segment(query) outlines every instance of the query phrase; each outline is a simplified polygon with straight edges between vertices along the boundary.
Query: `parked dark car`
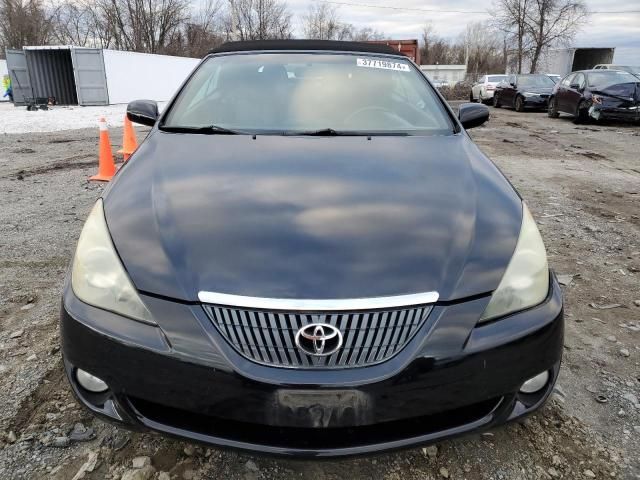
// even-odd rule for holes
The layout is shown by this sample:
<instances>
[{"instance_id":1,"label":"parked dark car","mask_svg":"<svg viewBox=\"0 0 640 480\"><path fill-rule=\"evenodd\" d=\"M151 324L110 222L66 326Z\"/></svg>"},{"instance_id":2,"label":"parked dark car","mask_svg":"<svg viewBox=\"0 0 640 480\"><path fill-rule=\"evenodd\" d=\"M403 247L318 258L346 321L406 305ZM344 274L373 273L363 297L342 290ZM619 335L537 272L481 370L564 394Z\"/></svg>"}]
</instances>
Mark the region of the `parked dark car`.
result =
<instances>
[{"instance_id":1,"label":"parked dark car","mask_svg":"<svg viewBox=\"0 0 640 480\"><path fill-rule=\"evenodd\" d=\"M563 306L560 287L549 270L543 240L522 198L464 130L486 122L490 110L484 105L462 104L456 116L415 64L389 46L316 40L226 43L206 57L159 116L156 102L142 100L129 104L128 117L153 129L94 206L83 228L64 288L61 316L62 349L67 377L80 402L95 414L125 427L150 429L204 443L276 454L321 457L350 455L406 447L501 424L533 412L545 402L557 378L563 347Z\"/></svg>"},{"instance_id":2,"label":"parked dark car","mask_svg":"<svg viewBox=\"0 0 640 480\"><path fill-rule=\"evenodd\" d=\"M527 108L546 109L549 98L553 90L555 83L547 74L512 74L504 81L497 85L493 100L493 106L497 108L504 106L513 107L517 112L522 112Z\"/></svg>"},{"instance_id":3,"label":"parked dark car","mask_svg":"<svg viewBox=\"0 0 640 480\"><path fill-rule=\"evenodd\" d=\"M568 75L558 84L550 100L548 112L550 117L557 118L562 112L572 115L577 123L591 119L596 120L604 119L625 120L640 122L640 79L632 74L621 70L594 69L575 72Z\"/></svg>"}]
</instances>

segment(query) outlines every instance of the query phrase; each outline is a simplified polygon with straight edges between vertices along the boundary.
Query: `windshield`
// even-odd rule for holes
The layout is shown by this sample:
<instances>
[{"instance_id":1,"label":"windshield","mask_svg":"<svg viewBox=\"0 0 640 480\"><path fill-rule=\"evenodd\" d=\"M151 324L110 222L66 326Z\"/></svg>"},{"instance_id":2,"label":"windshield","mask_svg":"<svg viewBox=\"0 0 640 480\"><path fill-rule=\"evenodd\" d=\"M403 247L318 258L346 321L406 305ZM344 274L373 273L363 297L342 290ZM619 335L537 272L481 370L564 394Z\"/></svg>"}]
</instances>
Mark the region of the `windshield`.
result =
<instances>
[{"instance_id":1,"label":"windshield","mask_svg":"<svg viewBox=\"0 0 640 480\"><path fill-rule=\"evenodd\" d=\"M518 77L518 85L522 87L552 87L556 84L546 75L523 75Z\"/></svg>"},{"instance_id":2,"label":"windshield","mask_svg":"<svg viewBox=\"0 0 640 480\"><path fill-rule=\"evenodd\" d=\"M505 79L506 79L506 75L492 75L488 77L488 82L496 82L496 83L500 82Z\"/></svg>"},{"instance_id":3,"label":"windshield","mask_svg":"<svg viewBox=\"0 0 640 480\"><path fill-rule=\"evenodd\" d=\"M623 67L620 67L624 70L630 73L638 75L639 73L640 75L640 66L627 66Z\"/></svg>"},{"instance_id":4,"label":"windshield","mask_svg":"<svg viewBox=\"0 0 640 480\"><path fill-rule=\"evenodd\" d=\"M640 80L630 73L624 71L608 70L601 70L603 71L591 72L588 75L588 83L590 88L604 89L612 85L624 83L637 82Z\"/></svg>"},{"instance_id":5,"label":"windshield","mask_svg":"<svg viewBox=\"0 0 640 480\"><path fill-rule=\"evenodd\" d=\"M453 126L442 103L422 75L408 60L390 57L355 54L313 53L262 53L225 55L211 57L203 62L170 108L161 127L219 127L246 133L294 134L330 129L331 132L430 134L452 133Z\"/></svg>"}]
</instances>

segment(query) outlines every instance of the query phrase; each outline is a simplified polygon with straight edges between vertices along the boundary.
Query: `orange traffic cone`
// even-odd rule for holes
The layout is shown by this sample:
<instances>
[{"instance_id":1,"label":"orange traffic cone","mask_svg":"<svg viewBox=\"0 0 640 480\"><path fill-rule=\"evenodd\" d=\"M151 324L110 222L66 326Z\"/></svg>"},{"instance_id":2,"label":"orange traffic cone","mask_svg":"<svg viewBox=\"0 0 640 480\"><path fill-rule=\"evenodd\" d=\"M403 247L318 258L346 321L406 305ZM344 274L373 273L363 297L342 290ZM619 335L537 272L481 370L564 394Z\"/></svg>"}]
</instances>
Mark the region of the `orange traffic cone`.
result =
<instances>
[{"instance_id":1,"label":"orange traffic cone","mask_svg":"<svg viewBox=\"0 0 640 480\"><path fill-rule=\"evenodd\" d=\"M103 116L98 120L100 134L99 143L99 169L98 174L89 178L89 180L96 181L110 181L115 173L116 171L115 164L113 160L113 156L110 141L106 120Z\"/></svg>"},{"instance_id":2,"label":"orange traffic cone","mask_svg":"<svg viewBox=\"0 0 640 480\"><path fill-rule=\"evenodd\" d=\"M125 162L128 160L131 155L136 149L138 145L134 127L132 123L125 114L124 128L123 131L123 148L116 153L122 154Z\"/></svg>"}]
</instances>

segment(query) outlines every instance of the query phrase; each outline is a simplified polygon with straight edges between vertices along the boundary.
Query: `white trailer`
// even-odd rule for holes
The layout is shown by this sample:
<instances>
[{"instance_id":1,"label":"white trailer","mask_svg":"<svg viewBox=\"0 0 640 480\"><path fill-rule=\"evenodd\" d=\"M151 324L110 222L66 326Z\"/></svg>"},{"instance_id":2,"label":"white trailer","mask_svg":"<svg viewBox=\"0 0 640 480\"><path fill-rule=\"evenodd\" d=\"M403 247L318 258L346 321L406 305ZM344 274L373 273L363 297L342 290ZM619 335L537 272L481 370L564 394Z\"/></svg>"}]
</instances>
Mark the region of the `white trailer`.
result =
<instances>
[{"instance_id":1,"label":"white trailer","mask_svg":"<svg viewBox=\"0 0 640 480\"><path fill-rule=\"evenodd\" d=\"M538 61L537 69L537 73L545 73L556 74L563 76L574 71L590 69L598 64L605 63L612 63L615 51L614 47L573 47L569 48L557 48L548 50ZM510 55L508 59L508 64L507 73L516 73L517 64L515 55ZM529 73L531 64L529 59L525 59L523 63L522 72Z\"/></svg>"},{"instance_id":2,"label":"white trailer","mask_svg":"<svg viewBox=\"0 0 640 480\"><path fill-rule=\"evenodd\" d=\"M8 70L12 81L15 105L23 105L33 98L55 98L57 104L68 105L103 105L124 103L141 98L159 101L166 101L170 99L181 84L197 65L200 59L71 46L28 46L21 49L7 49L6 53Z\"/></svg>"}]
</instances>

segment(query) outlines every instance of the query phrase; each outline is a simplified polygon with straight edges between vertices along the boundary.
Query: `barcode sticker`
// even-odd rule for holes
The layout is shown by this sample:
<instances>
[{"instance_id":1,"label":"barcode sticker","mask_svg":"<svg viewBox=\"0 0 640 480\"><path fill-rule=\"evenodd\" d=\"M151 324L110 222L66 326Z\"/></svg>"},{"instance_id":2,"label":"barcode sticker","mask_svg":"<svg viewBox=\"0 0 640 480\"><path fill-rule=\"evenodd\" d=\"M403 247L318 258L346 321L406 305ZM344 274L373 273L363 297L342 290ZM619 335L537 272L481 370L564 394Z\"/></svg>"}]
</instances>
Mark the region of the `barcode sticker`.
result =
<instances>
[{"instance_id":1,"label":"barcode sticker","mask_svg":"<svg viewBox=\"0 0 640 480\"><path fill-rule=\"evenodd\" d=\"M374 68L379 69L400 71L409 72L410 68L408 64L402 62L398 62L386 59L361 58L357 58L357 66L359 67Z\"/></svg>"}]
</instances>

